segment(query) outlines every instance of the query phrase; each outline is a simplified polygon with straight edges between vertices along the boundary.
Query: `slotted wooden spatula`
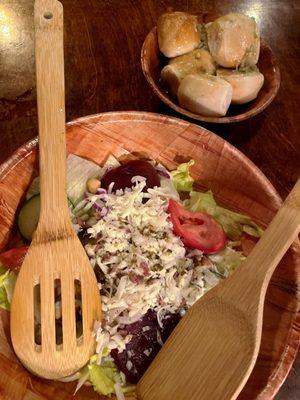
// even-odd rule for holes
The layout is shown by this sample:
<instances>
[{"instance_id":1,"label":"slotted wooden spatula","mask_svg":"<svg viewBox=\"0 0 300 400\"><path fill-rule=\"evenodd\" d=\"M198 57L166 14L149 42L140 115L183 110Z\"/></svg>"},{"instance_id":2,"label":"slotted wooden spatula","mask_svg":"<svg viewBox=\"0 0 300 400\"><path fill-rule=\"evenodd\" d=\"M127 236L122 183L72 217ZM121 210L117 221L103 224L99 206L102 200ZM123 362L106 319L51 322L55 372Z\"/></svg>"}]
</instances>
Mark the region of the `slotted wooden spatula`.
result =
<instances>
[{"instance_id":1,"label":"slotted wooden spatula","mask_svg":"<svg viewBox=\"0 0 300 400\"><path fill-rule=\"evenodd\" d=\"M17 279L11 306L11 334L14 350L23 364L36 375L51 379L61 378L75 372L85 364L94 350L93 323L101 318L100 296L95 275L83 248L73 229L68 212L66 192L66 153L64 87L63 40L63 11L62 4L55 0L36 0L34 9L36 72L39 132L40 176L41 207L39 223ZM54 284L55 279L60 279L61 285L63 342L61 346L56 345ZM34 323L34 287L40 284L41 310L41 345L35 344ZM75 303L74 286L75 280L79 280L81 285L83 335L76 339Z\"/></svg>"},{"instance_id":2,"label":"slotted wooden spatula","mask_svg":"<svg viewBox=\"0 0 300 400\"><path fill-rule=\"evenodd\" d=\"M194 304L178 325L142 378L137 387L138 397L143 400L235 400L246 382L255 363L258 353L261 339L263 308L267 286L275 268L299 232L300 226L300 179L257 244L241 267L225 281L210 291L202 298Z\"/></svg>"}]
</instances>

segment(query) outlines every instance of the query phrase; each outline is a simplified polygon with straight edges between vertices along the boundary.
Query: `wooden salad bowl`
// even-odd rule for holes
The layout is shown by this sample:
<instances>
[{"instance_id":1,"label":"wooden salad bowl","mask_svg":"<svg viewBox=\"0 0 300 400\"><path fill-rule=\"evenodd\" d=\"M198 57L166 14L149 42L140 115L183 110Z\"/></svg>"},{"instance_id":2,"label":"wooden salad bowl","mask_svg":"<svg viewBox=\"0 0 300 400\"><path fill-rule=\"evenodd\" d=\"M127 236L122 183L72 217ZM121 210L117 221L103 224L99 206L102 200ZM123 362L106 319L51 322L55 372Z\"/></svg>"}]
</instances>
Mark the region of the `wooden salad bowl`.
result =
<instances>
[{"instance_id":1,"label":"wooden salad bowl","mask_svg":"<svg viewBox=\"0 0 300 400\"><path fill-rule=\"evenodd\" d=\"M119 158L129 153L138 153L157 160L170 169L175 168L179 162L193 158L195 163L191 170L199 188L212 189L218 202L234 210L246 213L264 227L268 224L281 204L281 199L271 184L259 169L239 151L221 138L199 126L171 117L142 112L114 112L85 117L69 123L67 127L67 151L102 164L110 153ZM259 355L254 370L238 400L269 400L275 395L286 377L296 356L300 337L299 333L300 319L297 313L299 304L297 295L300 279L300 243L296 241L286 254L273 275L266 297L262 339ZM0 398L4 400L32 400L49 399L72 400L76 383L65 383L43 380L32 375L18 361L11 347L8 312L0 309ZM37 175L38 167L37 139L34 139L16 151L0 168L0 251L9 247L9 242L16 233L16 216L30 182ZM105 399L88 387L84 387L75 395L75 399ZM126 399L136 399L135 394ZM255 264L252 272L255 274Z\"/></svg>"},{"instance_id":2,"label":"wooden salad bowl","mask_svg":"<svg viewBox=\"0 0 300 400\"><path fill-rule=\"evenodd\" d=\"M157 35L157 30L155 26L148 34L143 44L141 54L141 63L143 72L145 77L155 94L166 104L174 110L179 113L193 119L206 122L219 123L231 123L245 120L261 112L272 102L278 91L280 84L280 70L276 59L271 49L265 41L261 39L261 43L259 60L257 65L260 71L264 76L265 80L263 86L255 100L243 105L231 105L225 117L209 117L194 113L183 108L178 104L177 100L169 93L167 89L162 83L160 77L161 70L167 63L167 58L163 56L159 49Z\"/></svg>"}]
</instances>

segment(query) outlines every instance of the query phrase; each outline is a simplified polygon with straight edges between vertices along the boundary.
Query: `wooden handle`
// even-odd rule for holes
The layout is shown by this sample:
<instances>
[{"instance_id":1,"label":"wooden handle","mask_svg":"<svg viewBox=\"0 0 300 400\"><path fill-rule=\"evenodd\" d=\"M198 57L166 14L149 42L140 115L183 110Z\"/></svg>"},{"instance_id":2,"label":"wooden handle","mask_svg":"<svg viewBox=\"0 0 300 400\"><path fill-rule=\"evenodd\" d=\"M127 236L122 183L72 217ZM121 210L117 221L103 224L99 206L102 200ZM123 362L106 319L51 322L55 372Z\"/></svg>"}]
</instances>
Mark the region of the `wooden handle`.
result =
<instances>
[{"instance_id":1,"label":"wooden handle","mask_svg":"<svg viewBox=\"0 0 300 400\"><path fill-rule=\"evenodd\" d=\"M236 291L236 298L239 298L239 306L245 305L249 313L249 304L253 305L253 309L255 312L254 299L260 301L262 306L268 284L275 269L286 252L299 233L300 227L300 180L299 178L293 189L288 196L272 221L269 225L261 238L245 261L242 267L237 270L229 279L226 283L226 297L233 298L233 291ZM233 284L237 279L241 283ZM257 292L260 292L260 296L257 296Z\"/></svg>"},{"instance_id":2,"label":"wooden handle","mask_svg":"<svg viewBox=\"0 0 300 400\"><path fill-rule=\"evenodd\" d=\"M34 8L35 34L35 47L36 69L39 136L41 206L40 220L38 230L42 228L48 231L59 229L68 214L66 192L66 154L65 121L64 67L63 50L63 8L61 3L55 0L36 0Z\"/></svg>"},{"instance_id":3,"label":"wooden handle","mask_svg":"<svg viewBox=\"0 0 300 400\"><path fill-rule=\"evenodd\" d=\"M288 196L272 221L261 238L248 257L247 262L249 266L253 265L255 268L255 273L260 275L261 278L269 281L274 270L285 253L295 239L300 230L300 180L299 178L296 184Z\"/></svg>"}]
</instances>

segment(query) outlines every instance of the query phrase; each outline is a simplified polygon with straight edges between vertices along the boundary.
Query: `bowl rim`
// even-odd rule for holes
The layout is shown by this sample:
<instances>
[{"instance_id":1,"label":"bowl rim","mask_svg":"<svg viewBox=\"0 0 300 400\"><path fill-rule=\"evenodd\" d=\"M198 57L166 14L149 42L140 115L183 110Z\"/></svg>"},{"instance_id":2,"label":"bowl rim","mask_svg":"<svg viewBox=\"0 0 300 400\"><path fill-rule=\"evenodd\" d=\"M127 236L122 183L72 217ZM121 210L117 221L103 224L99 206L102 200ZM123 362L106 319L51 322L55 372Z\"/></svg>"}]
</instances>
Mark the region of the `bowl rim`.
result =
<instances>
[{"instance_id":1,"label":"bowl rim","mask_svg":"<svg viewBox=\"0 0 300 400\"><path fill-rule=\"evenodd\" d=\"M202 116L202 115L194 113L182 107L174 102L162 92L149 73L147 59L147 44L152 35L157 39L157 28L155 25L148 33L143 43L140 56L142 69L144 76L152 90L160 99L161 101L180 114L186 116L195 120L212 123L234 123L246 120L262 112L273 101L277 94L280 86L281 78L279 64L276 57L271 48L264 39L260 38L261 46L266 48L272 55L273 62L274 66L275 84L274 90L264 103L258 107L253 108L245 112L233 116L215 117Z\"/></svg>"},{"instance_id":2,"label":"bowl rim","mask_svg":"<svg viewBox=\"0 0 300 400\"><path fill-rule=\"evenodd\" d=\"M168 120L168 123L179 125L193 125L196 129L200 129L215 136L220 140L226 143L230 149L234 149L239 157L243 158L243 160L249 167L254 168L257 173L257 179L263 182L268 192L274 196L274 200L279 204L283 201L270 181L258 167L243 153L224 139L207 129L194 123L175 117L157 113L142 111L113 111L93 114L77 118L67 123L66 124L66 130L71 127L83 123L97 121L107 122L118 121L126 121L130 114L130 120L147 121L157 121L162 122ZM278 392L283 383L290 371L297 354L300 343L300 336L296 329L300 322L300 314L295 312L293 319L288 330L287 339L285 344L285 348L281 356L277 362L277 367L270 376L267 384L258 395L257 400L271 398ZM0 166L0 181L9 173L21 162L35 150L38 144L38 137L35 137L16 149ZM298 312L300 309L300 300L298 300ZM297 254L300 254L298 245L297 247ZM297 246L300 241L296 240ZM272 382L274 386L269 386Z\"/></svg>"},{"instance_id":3,"label":"bowl rim","mask_svg":"<svg viewBox=\"0 0 300 400\"><path fill-rule=\"evenodd\" d=\"M282 198L270 181L257 165L246 156L243 152L226 140L212 131L194 122L188 121L177 116L172 116L160 113L145 111L128 110L124 111L113 111L90 114L73 119L70 121L66 122L66 133L69 127L75 126L81 123L90 122L97 120L104 122L117 121L126 121L129 113L132 118L129 120L158 121L163 121L168 120L168 123L179 125L193 125L197 130L199 129L217 138L217 140L224 142L230 149L235 151L238 156L243 160L243 162L253 169L255 169L257 178L262 182L263 181L268 190L276 200L278 207L282 204ZM28 156L30 152L34 150L38 144L38 136L35 136L16 149L6 160L0 164L0 180L4 178L7 173L22 161L19 157L23 155Z\"/></svg>"}]
</instances>

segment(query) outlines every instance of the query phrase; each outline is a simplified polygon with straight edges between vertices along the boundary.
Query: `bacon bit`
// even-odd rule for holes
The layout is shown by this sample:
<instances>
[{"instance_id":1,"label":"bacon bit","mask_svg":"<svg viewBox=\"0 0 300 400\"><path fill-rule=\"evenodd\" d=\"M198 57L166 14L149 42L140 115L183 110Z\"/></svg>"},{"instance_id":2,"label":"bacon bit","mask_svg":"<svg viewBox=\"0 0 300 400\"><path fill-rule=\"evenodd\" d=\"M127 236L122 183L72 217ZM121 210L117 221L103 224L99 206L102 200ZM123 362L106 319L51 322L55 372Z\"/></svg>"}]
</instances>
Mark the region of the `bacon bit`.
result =
<instances>
[{"instance_id":1,"label":"bacon bit","mask_svg":"<svg viewBox=\"0 0 300 400\"><path fill-rule=\"evenodd\" d=\"M150 270L148 264L144 261L143 260L140 264L140 266L143 270L143 275L145 276L149 276L150 272Z\"/></svg>"},{"instance_id":2,"label":"bacon bit","mask_svg":"<svg viewBox=\"0 0 300 400\"><path fill-rule=\"evenodd\" d=\"M128 331L124 329L119 329L118 332L122 337L126 337L128 333Z\"/></svg>"},{"instance_id":3,"label":"bacon bit","mask_svg":"<svg viewBox=\"0 0 300 400\"><path fill-rule=\"evenodd\" d=\"M79 217L77 217L77 222L81 227L85 226L85 222Z\"/></svg>"},{"instance_id":4,"label":"bacon bit","mask_svg":"<svg viewBox=\"0 0 300 400\"><path fill-rule=\"evenodd\" d=\"M160 299L158 300L160 305L163 306L165 305L165 303L163 299L162 298L158 298Z\"/></svg>"},{"instance_id":5,"label":"bacon bit","mask_svg":"<svg viewBox=\"0 0 300 400\"><path fill-rule=\"evenodd\" d=\"M103 253L102 260L103 261L108 261L110 257L110 255L107 251L104 255Z\"/></svg>"},{"instance_id":6,"label":"bacon bit","mask_svg":"<svg viewBox=\"0 0 300 400\"><path fill-rule=\"evenodd\" d=\"M179 307L180 309L184 307L186 304L186 299L182 299L182 300Z\"/></svg>"},{"instance_id":7,"label":"bacon bit","mask_svg":"<svg viewBox=\"0 0 300 400\"><path fill-rule=\"evenodd\" d=\"M101 248L101 245L99 244L97 244L94 249L95 253L96 252Z\"/></svg>"},{"instance_id":8,"label":"bacon bit","mask_svg":"<svg viewBox=\"0 0 300 400\"><path fill-rule=\"evenodd\" d=\"M129 273L129 278L131 282L138 284L144 283L143 282L143 277L132 272Z\"/></svg>"},{"instance_id":9,"label":"bacon bit","mask_svg":"<svg viewBox=\"0 0 300 400\"><path fill-rule=\"evenodd\" d=\"M118 268L115 264L111 269L110 272L110 273L114 273L117 272Z\"/></svg>"},{"instance_id":10,"label":"bacon bit","mask_svg":"<svg viewBox=\"0 0 300 400\"><path fill-rule=\"evenodd\" d=\"M211 261L207 256L203 255L200 261L200 265L203 266L207 266L205 267L209 268L213 267L213 263Z\"/></svg>"}]
</instances>

